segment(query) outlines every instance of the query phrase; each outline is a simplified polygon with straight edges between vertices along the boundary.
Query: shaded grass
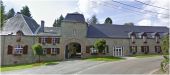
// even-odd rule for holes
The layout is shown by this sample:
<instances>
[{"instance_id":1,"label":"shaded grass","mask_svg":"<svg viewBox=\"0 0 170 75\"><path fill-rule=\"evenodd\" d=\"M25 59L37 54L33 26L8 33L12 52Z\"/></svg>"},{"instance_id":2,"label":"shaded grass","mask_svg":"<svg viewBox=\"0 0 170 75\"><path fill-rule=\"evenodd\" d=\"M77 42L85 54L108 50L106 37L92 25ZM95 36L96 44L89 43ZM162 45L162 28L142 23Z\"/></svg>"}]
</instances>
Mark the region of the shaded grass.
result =
<instances>
[{"instance_id":1,"label":"shaded grass","mask_svg":"<svg viewBox=\"0 0 170 75\"><path fill-rule=\"evenodd\" d=\"M14 65L6 66L2 66L0 67L1 71L1 72L8 71L17 70L29 68L41 66L54 65L58 64L58 62L56 61L45 61L47 62L36 63L24 64Z\"/></svg>"},{"instance_id":2,"label":"shaded grass","mask_svg":"<svg viewBox=\"0 0 170 75\"><path fill-rule=\"evenodd\" d=\"M97 61L114 61L123 60L125 58L111 56L93 56L91 57L85 58L82 60L86 60Z\"/></svg>"},{"instance_id":3,"label":"shaded grass","mask_svg":"<svg viewBox=\"0 0 170 75\"><path fill-rule=\"evenodd\" d=\"M141 58L153 57L157 56L161 56L161 54L133 54L135 55L130 55L130 57L134 57Z\"/></svg>"}]
</instances>

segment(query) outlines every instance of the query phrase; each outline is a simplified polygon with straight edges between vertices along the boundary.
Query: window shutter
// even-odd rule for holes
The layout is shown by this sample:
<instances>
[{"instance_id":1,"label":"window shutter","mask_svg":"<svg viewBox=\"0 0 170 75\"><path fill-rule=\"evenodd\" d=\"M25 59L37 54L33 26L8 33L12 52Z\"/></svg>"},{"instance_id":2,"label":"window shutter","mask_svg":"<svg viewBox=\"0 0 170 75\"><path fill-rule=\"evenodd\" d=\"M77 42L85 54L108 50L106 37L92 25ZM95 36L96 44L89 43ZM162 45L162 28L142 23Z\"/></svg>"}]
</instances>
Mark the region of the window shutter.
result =
<instances>
[{"instance_id":1,"label":"window shutter","mask_svg":"<svg viewBox=\"0 0 170 75\"><path fill-rule=\"evenodd\" d=\"M47 43L50 44L52 43L52 38L50 37L48 38L47 39Z\"/></svg>"},{"instance_id":2,"label":"window shutter","mask_svg":"<svg viewBox=\"0 0 170 75\"><path fill-rule=\"evenodd\" d=\"M13 50L13 47L9 45L8 46L8 52L6 53L11 54L12 54Z\"/></svg>"},{"instance_id":3,"label":"window shutter","mask_svg":"<svg viewBox=\"0 0 170 75\"><path fill-rule=\"evenodd\" d=\"M55 49L57 50L57 54L61 53L60 52L60 48Z\"/></svg>"},{"instance_id":4,"label":"window shutter","mask_svg":"<svg viewBox=\"0 0 170 75\"><path fill-rule=\"evenodd\" d=\"M144 48L145 47L141 46L141 52L144 52Z\"/></svg>"},{"instance_id":5,"label":"window shutter","mask_svg":"<svg viewBox=\"0 0 170 75\"><path fill-rule=\"evenodd\" d=\"M27 54L28 50L28 45L27 45L23 47L23 54Z\"/></svg>"},{"instance_id":6,"label":"window shutter","mask_svg":"<svg viewBox=\"0 0 170 75\"><path fill-rule=\"evenodd\" d=\"M86 46L86 53L90 53L90 46Z\"/></svg>"},{"instance_id":7,"label":"window shutter","mask_svg":"<svg viewBox=\"0 0 170 75\"><path fill-rule=\"evenodd\" d=\"M56 39L56 43L60 44L58 43L60 43L60 38L54 38Z\"/></svg>"},{"instance_id":8,"label":"window shutter","mask_svg":"<svg viewBox=\"0 0 170 75\"><path fill-rule=\"evenodd\" d=\"M149 52L149 46L147 46L147 52Z\"/></svg>"},{"instance_id":9,"label":"window shutter","mask_svg":"<svg viewBox=\"0 0 170 75\"><path fill-rule=\"evenodd\" d=\"M109 47L110 46L106 45L106 49L107 51L105 52L109 53Z\"/></svg>"},{"instance_id":10,"label":"window shutter","mask_svg":"<svg viewBox=\"0 0 170 75\"><path fill-rule=\"evenodd\" d=\"M41 43L41 37L39 37L39 43Z\"/></svg>"},{"instance_id":11,"label":"window shutter","mask_svg":"<svg viewBox=\"0 0 170 75\"><path fill-rule=\"evenodd\" d=\"M51 54L51 48L47 48L47 54Z\"/></svg>"},{"instance_id":12,"label":"window shutter","mask_svg":"<svg viewBox=\"0 0 170 75\"><path fill-rule=\"evenodd\" d=\"M130 46L129 48L130 50L130 54L132 51L132 46Z\"/></svg>"}]
</instances>

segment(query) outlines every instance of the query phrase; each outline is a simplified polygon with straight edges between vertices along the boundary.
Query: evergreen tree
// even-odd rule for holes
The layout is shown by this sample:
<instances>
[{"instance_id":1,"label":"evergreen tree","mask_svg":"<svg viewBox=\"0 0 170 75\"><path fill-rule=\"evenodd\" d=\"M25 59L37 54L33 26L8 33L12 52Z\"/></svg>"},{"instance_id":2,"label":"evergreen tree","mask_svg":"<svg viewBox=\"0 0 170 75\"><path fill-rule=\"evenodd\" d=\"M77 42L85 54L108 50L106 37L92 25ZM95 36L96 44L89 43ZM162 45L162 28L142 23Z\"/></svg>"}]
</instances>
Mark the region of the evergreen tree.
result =
<instances>
[{"instance_id":1,"label":"evergreen tree","mask_svg":"<svg viewBox=\"0 0 170 75\"><path fill-rule=\"evenodd\" d=\"M112 19L108 17L105 19L104 25L105 24L112 24Z\"/></svg>"},{"instance_id":2,"label":"evergreen tree","mask_svg":"<svg viewBox=\"0 0 170 75\"><path fill-rule=\"evenodd\" d=\"M53 27L61 27L62 20L64 20L64 17L61 15L56 21L55 19L55 23L54 21Z\"/></svg>"},{"instance_id":3,"label":"evergreen tree","mask_svg":"<svg viewBox=\"0 0 170 75\"><path fill-rule=\"evenodd\" d=\"M31 14L29 10L28 6L24 6L22 9L21 11L20 9L21 14L23 14L24 15L32 18Z\"/></svg>"},{"instance_id":4,"label":"evergreen tree","mask_svg":"<svg viewBox=\"0 0 170 75\"><path fill-rule=\"evenodd\" d=\"M1 22L0 26L1 24L0 29L3 27L5 19L5 13L4 15L5 11L4 12L5 8L2 1L0 1L1 5L0 10L1 10L0 14L1 12L0 16Z\"/></svg>"},{"instance_id":5,"label":"evergreen tree","mask_svg":"<svg viewBox=\"0 0 170 75\"><path fill-rule=\"evenodd\" d=\"M56 27L57 25L57 20L55 18L53 25L53 27Z\"/></svg>"},{"instance_id":6,"label":"evergreen tree","mask_svg":"<svg viewBox=\"0 0 170 75\"><path fill-rule=\"evenodd\" d=\"M89 21L89 24L97 24L98 23L98 19L97 19L96 15L93 15Z\"/></svg>"},{"instance_id":7,"label":"evergreen tree","mask_svg":"<svg viewBox=\"0 0 170 75\"><path fill-rule=\"evenodd\" d=\"M8 19L14 16L15 14L15 12L13 8L11 8L8 12L6 16L7 20Z\"/></svg>"}]
</instances>

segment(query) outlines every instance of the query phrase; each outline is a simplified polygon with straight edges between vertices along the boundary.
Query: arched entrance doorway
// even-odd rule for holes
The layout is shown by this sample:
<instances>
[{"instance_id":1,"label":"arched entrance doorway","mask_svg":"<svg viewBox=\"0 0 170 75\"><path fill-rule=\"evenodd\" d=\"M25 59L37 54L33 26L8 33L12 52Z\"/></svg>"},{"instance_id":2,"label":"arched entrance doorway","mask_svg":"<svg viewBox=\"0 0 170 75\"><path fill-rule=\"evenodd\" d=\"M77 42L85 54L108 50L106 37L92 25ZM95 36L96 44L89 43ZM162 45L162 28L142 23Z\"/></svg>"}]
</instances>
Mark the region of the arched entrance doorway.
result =
<instances>
[{"instance_id":1,"label":"arched entrance doorway","mask_svg":"<svg viewBox=\"0 0 170 75\"><path fill-rule=\"evenodd\" d=\"M67 44L65 50L65 57L66 59L71 58L81 58L81 45L79 43L75 42L70 42L72 43Z\"/></svg>"}]
</instances>

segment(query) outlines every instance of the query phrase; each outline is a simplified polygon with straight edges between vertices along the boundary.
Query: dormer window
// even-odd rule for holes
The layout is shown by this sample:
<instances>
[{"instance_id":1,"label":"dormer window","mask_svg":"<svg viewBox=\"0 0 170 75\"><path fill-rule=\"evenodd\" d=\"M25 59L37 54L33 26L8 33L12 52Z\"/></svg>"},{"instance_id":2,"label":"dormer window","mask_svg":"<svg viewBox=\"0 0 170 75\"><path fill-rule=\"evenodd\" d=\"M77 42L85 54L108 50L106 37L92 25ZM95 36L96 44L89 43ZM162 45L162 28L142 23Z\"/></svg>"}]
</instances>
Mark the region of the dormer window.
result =
<instances>
[{"instance_id":1,"label":"dormer window","mask_svg":"<svg viewBox=\"0 0 170 75\"><path fill-rule=\"evenodd\" d=\"M160 39L159 41L160 37L160 36L157 32L154 36L155 36L155 39L156 43L160 43Z\"/></svg>"},{"instance_id":2,"label":"dormer window","mask_svg":"<svg viewBox=\"0 0 170 75\"><path fill-rule=\"evenodd\" d=\"M142 35L143 42L146 43L147 43L147 35L148 34L144 33Z\"/></svg>"},{"instance_id":3,"label":"dormer window","mask_svg":"<svg viewBox=\"0 0 170 75\"><path fill-rule=\"evenodd\" d=\"M20 42L21 41L21 37L24 35L22 31L21 32L20 30L16 32L17 40L15 41Z\"/></svg>"},{"instance_id":4,"label":"dormer window","mask_svg":"<svg viewBox=\"0 0 170 75\"><path fill-rule=\"evenodd\" d=\"M134 32L130 32L130 35L131 41L134 45L135 41L136 36Z\"/></svg>"}]
</instances>

